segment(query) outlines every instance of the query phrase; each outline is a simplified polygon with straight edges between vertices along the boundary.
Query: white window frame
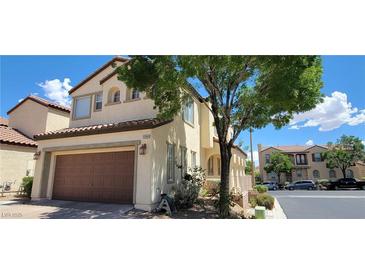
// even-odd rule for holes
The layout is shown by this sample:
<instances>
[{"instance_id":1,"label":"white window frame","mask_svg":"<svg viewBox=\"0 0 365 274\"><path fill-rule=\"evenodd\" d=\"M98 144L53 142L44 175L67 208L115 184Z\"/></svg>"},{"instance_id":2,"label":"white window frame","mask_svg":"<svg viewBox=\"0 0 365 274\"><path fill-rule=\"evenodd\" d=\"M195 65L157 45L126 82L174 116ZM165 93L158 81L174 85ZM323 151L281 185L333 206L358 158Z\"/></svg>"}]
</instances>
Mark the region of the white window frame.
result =
<instances>
[{"instance_id":1,"label":"white window frame","mask_svg":"<svg viewBox=\"0 0 365 274\"><path fill-rule=\"evenodd\" d=\"M194 118L194 114L195 110L194 101L192 98L188 98L184 105L183 110L182 117L185 122L193 126L194 126L195 119Z\"/></svg>"},{"instance_id":2,"label":"white window frame","mask_svg":"<svg viewBox=\"0 0 365 274\"><path fill-rule=\"evenodd\" d=\"M73 114L73 118L74 120L85 119L90 118L91 114L91 104L92 100L91 99L91 95L87 95L89 96L82 96L74 98ZM78 102L80 100L84 100L82 99L87 99L89 100L88 109L88 113L85 115L81 116L77 116L77 112Z\"/></svg>"},{"instance_id":3,"label":"white window frame","mask_svg":"<svg viewBox=\"0 0 365 274\"><path fill-rule=\"evenodd\" d=\"M103 94L101 93L97 93L96 95L95 93L94 106L94 111L101 111L103 107ZM97 104L100 103L101 105L101 107L99 108L97 108ZM100 97L100 100L98 100L98 97Z\"/></svg>"}]
</instances>

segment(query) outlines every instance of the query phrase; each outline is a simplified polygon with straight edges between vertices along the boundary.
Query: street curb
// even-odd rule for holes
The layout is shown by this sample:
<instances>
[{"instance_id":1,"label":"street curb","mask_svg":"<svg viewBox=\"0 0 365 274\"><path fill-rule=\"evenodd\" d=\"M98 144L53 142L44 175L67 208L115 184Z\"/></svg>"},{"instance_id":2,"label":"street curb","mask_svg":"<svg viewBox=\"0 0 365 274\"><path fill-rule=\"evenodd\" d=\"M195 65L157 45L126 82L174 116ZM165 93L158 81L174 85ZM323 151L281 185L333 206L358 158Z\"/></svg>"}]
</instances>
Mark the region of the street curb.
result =
<instances>
[{"instance_id":1,"label":"street curb","mask_svg":"<svg viewBox=\"0 0 365 274\"><path fill-rule=\"evenodd\" d=\"M279 202L275 197L274 200L275 198L273 213L273 219L287 219L287 217L284 212Z\"/></svg>"}]
</instances>

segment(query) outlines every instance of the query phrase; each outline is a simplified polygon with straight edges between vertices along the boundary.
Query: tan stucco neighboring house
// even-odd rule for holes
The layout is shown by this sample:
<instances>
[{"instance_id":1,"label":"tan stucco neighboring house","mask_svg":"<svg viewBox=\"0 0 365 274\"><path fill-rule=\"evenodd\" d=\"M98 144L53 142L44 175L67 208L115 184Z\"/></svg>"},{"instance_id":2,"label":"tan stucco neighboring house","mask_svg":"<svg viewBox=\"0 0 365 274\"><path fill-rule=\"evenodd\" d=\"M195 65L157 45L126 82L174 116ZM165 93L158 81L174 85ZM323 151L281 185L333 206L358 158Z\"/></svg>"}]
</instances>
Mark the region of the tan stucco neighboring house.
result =
<instances>
[{"instance_id":1,"label":"tan stucco neighboring house","mask_svg":"<svg viewBox=\"0 0 365 274\"><path fill-rule=\"evenodd\" d=\"M260 174L263 181L278 181L277 177L274 173L269 174L264 170L265 164L270 161L270 156L273 152L277 151L288 155L294 164L294 168L291 173L286 174L282 174L280 180L281 182L288 181L290 182L305 179L309 179L315 181L322 179L335 180L343 177L341 170L337 168L333 169L328 168L325 161L320 155L327 150L327 145L299 145L277 146L269 146L265 147L259 144L258 147ZM360 162L351 167L347 171L346 177L363 178L365 175L365 164Z\"/></svg>"},{"instance_id":2,"label":"tan stucco neighboring house","mask_svg":"<svg viewBox=\"0 0 365 274\"><path fill-rule=\"evenodd\" d=\"M45 131L64 128L68 126L69 122L70 109L36 96L31 95L27 97L7 112L9 119L0 118L0 184L12 182L11 189L17 191L22 181L22 178L26 176L33 176L35 163L34 156L37 150L37 144L32 137Z\"/></svg>"},{"instance_id":3,"label":"tan stucco neighboring house","mask_svg":"<svg viewBox=\"0 0 365 274\"><path fill-rule=\"evenodd\" d=\"M40 154L36 164L32 195L32 199L55 199L123 203L134 204L136 209L151 210L156 206L162 193L169 193L180 182L185 171L194 166L201 166L208 171L208 180L219 180L219 151L214 132L213 118L208 109L206 100L197 94L192 94L191 99L184 107L181 113L171 120L157 119L158 110L154 108L154 102L143 92L129 89L124 83L118 80L114 67L122 65L128 60L121 57L115 57L69 91L72 98L72 107L70 123L68 129L52 131L35 136ZM246 194L250 181L244 173L246 154L236 146L233 150L233 158L231 168L231 188Z\"/></svg>"}]
</instances>

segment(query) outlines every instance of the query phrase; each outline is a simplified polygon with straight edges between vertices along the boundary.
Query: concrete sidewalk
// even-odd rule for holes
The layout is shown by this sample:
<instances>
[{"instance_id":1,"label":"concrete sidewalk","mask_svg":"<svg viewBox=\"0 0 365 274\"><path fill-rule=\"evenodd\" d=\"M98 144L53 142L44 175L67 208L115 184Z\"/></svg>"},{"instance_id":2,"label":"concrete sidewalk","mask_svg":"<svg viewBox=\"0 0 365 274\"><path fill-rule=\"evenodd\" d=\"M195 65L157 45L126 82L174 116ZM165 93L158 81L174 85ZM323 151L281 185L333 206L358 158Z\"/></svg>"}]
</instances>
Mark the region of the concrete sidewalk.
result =
<instances>
[{"instance_id":1,"label":"concrete sidewalk","mask_svg":"<svg viewBox=\"0 0 365 274\"><path fill-rule=\"evenodd\" d=\"M280 204L276 198L275 197L274 208L271 210L266 210L265 213L265 218L268 219L287 219L287 218ZM248 211L248 214L254 216L255 214L255 210L254 208L250 208Z\"/></svg>"}]
</instances>

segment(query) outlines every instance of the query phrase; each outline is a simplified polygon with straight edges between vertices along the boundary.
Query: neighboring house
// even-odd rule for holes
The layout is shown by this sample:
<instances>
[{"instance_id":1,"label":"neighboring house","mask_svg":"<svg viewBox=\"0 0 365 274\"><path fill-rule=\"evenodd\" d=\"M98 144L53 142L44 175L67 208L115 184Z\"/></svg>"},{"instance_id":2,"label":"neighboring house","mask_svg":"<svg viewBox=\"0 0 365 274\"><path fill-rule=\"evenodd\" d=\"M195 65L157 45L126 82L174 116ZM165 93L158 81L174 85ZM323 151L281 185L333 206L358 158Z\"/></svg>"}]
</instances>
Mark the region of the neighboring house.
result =
<instances>
[{"instance_id":1,"label":"neighboring house","mask_svg":"<svg viewBox=\"0 0 365 274\"><path fill-rule=\"evenodd\" d=\"M310 179L316 181L320 179L336 180L343 177L341 170L337 168L333 169L328 168L325 161L320 155L327 150L327 146L323 145L309 145L275 146L264 147L259 144L258 147L260 171L261 176L264 181L269 181L271 180L278 181L277 177L274 173L268 174L264 169L265 164L269 162L271 153L277 151L288 155L294 164L294 168L291 173L281 175L281 182L286 181L290 181L288 182L304 179ZM365 164L360 162L351 167L347 171L347 177L361 178L365 176Z\"/></svg>"},{"instance_id":2,"label":"neighboring house","mask_svg":"<svg viewBox=\"0 0 365 274\"><path fill-rule=\"evenodd\" d=\"M24 176L33 176L35 162L33 158L37 150L37 144L33 139L33 135L49 130L64 128L68 126L69 122L70 109L48 101L42 98L35 96L29 96L23 100L7 112L9 120L0 117L0 185L6 182L16 182L10 187L14 190L18 190Z\"/></svg>"},{"instance_id":3,"label":"neighboring house","mask_svg":"<svg viewBox=\"0 0 365 274\"><path fill-rule=\"evenodd\" d=\"M158 110L154 108L154 102L144 92L130 89L122 82L118 80L114 67L122 65L128 60L117 56L93 73L69 91L72 98L72 108L69 129L52 131L35 136L40 154L36 167L32 195L33 200L38 198L121 203L129 203L140 209L147 210L153 209L159 201L161 193L170 193L190 167L201 166L208 171L208 180L219 180L219 147L215 139L213 118L208 109L206 100L197 94L193 94L181 113L172 120L164 120L156 118ZM244 174L246 154L236 146L233 151L231 171L231 188L243 190L245 195L249 186L244 184L249 182Z\"/></svg>"}]
</instances>

